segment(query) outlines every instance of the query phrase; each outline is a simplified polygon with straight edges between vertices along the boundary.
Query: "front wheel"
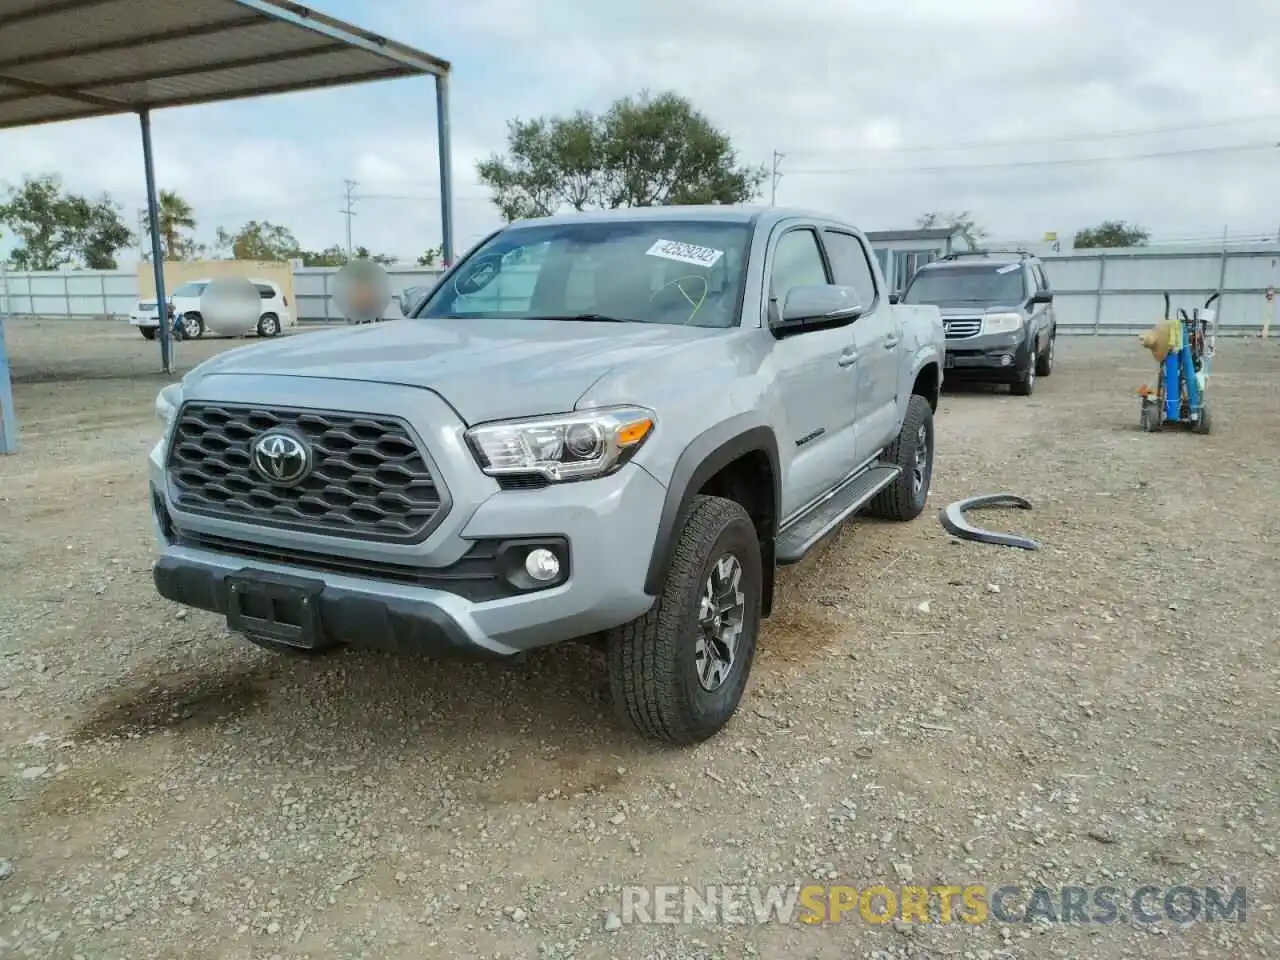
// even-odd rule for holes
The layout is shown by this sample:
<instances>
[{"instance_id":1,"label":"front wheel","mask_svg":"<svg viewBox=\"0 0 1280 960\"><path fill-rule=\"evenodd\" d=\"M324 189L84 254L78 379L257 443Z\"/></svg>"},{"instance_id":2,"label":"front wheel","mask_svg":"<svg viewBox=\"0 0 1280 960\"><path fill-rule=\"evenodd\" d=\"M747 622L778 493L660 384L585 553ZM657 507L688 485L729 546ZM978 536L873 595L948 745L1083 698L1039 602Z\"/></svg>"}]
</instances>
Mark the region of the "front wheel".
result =
<instances>
[{"instance_id":1,"label":"front wheel","mask_svg":"<svg viewBox=\"0 0 1280 960\"><path fill-rule=\"evenodd\" d=\"M1037 357L1033 354L1028 361L1026 369L1019 378L1010 385L1010 392L1016 396L1031 396L1035 387L1037 376L1037 370L1039 363Z\"/></svg>"},{"instance_id":2,"label":"front wheel","mask_svg":"<svg viewBox=\"0 0 1280 960\"><path fill-rule=\"evenodd\" d=\"M898 436L880 457L883 464L900 466L901 472L897 479L873 498L867 509L868 514L884 519L908 522L921 514L926 503L932 475L934 444L933 410L928 400L920 395L912 395L909 399L906 415Z\"/></svg>"},{"instance_id":3,"label":"front wheel","mask_svg":"<svg viewBox=\"0 0 1280 960\"><path fill-rule=\"evenodd\" d=\"M1036 374L1040 377L1047 377L1052 374L1055 360L1055 353L1056 333L1051 333L1046 349L1036 357Z\"/></svg>"},{"instance_id":4,"label":"front wheel","mask_svg":"<svg viewBox=\"0 0 1280 960\"><path fill-rule=\"evenodd\" d=\"M140 327L139 330L145 340L152 341L156 338L157 332L157 328Z\"/></svg>"},{"instance_id":5,"label":"front wheel","mask_svg":"<svg viewBox=\"0 0 1280 960\"><path fill-rule=\"evenodd\" d=\"M697 496L686 516L662 591L649 613L608 633L605 645L611 691L616 710L637 730L650 738L678 745L692 745L719 733L735 712L744 692L753 659L761 620L763 562L756 528L740 503L716 497Z\"/></svg>"}]
</instances>

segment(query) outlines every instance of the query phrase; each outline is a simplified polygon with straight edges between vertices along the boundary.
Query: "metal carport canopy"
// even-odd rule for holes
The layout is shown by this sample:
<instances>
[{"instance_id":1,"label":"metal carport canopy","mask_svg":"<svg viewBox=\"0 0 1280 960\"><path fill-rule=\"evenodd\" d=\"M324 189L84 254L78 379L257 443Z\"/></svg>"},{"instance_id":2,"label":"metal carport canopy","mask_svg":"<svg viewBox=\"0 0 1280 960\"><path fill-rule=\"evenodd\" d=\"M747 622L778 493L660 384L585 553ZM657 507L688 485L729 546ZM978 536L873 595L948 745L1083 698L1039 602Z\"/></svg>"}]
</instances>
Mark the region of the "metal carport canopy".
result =
<instances>
[{"instance_id":1,"label":"metal carport canopy","mask_svg":"<svg viewBox=\"0 0 1280 960\"><path fill-rule=\"evenodd\" d=\"M150 128L151 110L431 74L436 83L443 263L453 261L452 202L448 100L449 62L286 0L0 0L0 129L135 112L140 117L158 304L165 304ZM173 370L169 324L160 322L163 370ZM6 446L0 426L0 452Z\"/></svg>"}]
</instances>

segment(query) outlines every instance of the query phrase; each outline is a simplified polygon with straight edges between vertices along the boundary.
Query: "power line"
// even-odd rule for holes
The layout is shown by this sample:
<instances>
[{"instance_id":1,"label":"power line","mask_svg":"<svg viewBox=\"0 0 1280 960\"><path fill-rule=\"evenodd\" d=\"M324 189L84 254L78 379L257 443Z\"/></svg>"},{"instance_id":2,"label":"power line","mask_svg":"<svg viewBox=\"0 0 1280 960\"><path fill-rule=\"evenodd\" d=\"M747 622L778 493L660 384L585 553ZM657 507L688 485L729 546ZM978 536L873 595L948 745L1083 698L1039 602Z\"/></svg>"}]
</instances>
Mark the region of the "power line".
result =
<instances>
[{"instance_id":1,"label":"power line","mask_svg":"<svg viewBox=\"0 0 1280 960\"><path fill-rule=\"evenodd\" d=\"M1280 115L1265 115L1155 127L1085 133L1039 138L986 139L922 145L911 145L883 148L861 147L874 154L893 154L944 151L987 147L1047 144L1079 143L1090 141L1124 139L1169 133L1188 132L1245 124L1280 121ZM795 156L812 156L826 151L793 151Z\"/></svg>"},{"instance_id":2,"label":"power line","mask_svg":"<svg viewBox=\"0 0 1280 960\"><path fill-rule=\"evenodd\" d=\"M1078 158L1058 158L990 163L902 167L889 166L823 169L801 169L790 171L793 175L830 175L932 173L959 171L991 170L1029 167L1074 166L1115 163L1175 157L1198 156L1280 149L1280 142L1273 142L1215 147L1195 148L1134 154Z\"/></svg>"}]
</instances>

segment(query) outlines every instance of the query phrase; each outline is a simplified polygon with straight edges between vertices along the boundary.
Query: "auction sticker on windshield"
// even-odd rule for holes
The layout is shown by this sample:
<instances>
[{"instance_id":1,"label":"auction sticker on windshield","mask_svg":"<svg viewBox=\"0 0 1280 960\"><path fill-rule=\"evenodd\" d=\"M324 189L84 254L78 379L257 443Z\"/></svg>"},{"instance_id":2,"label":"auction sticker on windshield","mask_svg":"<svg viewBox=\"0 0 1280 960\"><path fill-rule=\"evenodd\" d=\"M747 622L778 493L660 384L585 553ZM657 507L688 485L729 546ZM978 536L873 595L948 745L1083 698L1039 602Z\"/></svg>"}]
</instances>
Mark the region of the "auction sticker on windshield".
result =
<instances>
[{"instance_id":1,"label":"auction sticker on windshield","mask_svg":"<svg viewBox=\"0 0 1280 960\"><path fill-rule=\"evenodd\" d=\"M706 247L675 241L659 239L646 251L648 255L708 268L714 265L723 255L724 251Z\"/></svg>"}]
</instances>

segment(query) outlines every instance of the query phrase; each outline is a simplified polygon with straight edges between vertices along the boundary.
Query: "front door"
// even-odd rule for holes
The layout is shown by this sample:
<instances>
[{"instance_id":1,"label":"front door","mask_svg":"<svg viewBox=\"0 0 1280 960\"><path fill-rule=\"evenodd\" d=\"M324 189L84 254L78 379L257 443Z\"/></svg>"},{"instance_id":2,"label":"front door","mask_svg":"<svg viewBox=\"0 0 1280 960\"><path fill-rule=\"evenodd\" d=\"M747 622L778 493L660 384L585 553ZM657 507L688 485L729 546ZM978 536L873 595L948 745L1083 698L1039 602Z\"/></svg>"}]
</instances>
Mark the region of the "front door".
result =
<instances>
[{"instance_id":1,"label":"front door","mask_svg":"<svg viewBox=\"0 0 1280 960\"><path fill-rule=\"evenodd\" d=\"M856 419L854 425L856 461L860 463L872 457L891 441L897 433L900 364L899 329L884 292L878 289L870 260L870 254L859 237L845 231L829 228L823 231L823 239L834 274L834 282L856 289L867 311L850 326L856 356Z\"/></svg>"},{"instance_id":2,"label":"front door","mask_svg":"<svg viewBox=\"0 0 1280 960\"><path fill-rule=\"evenodd\" d=\"M783 415L778 439L784 472L782 514L788 517L838 483L852 467L855 454L853 427L856 410L856 365L853 361L851 325L794 334L777 341L771 351L775 382ZM770 279L769 315L781 310L788 291L794 287L831 283L816 229L806 226L789 228L778 237L766 266Z\"/></svg>"}]
</instances>

